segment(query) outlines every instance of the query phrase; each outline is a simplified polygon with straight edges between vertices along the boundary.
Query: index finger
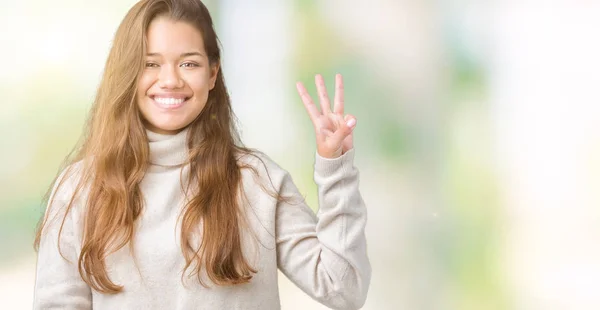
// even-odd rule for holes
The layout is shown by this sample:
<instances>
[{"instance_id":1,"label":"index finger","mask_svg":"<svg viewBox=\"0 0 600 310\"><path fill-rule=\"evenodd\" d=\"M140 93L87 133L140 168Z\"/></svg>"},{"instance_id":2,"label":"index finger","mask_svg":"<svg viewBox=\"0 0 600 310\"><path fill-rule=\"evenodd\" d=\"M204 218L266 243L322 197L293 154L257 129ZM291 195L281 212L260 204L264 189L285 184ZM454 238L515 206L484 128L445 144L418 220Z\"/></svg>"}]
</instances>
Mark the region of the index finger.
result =
<instances>
[{"instance_id":1,"label":"index finger","mask_svg":"<svg viewBox=\"0 0 600 310\"><path fill-rule=\"evenodd\" d=\"M320 116L320 112L314 103L303 84L301 82L297 82L296 84L297 90L310 117L314 125L316 126L316 122L319 116Z\"/></svg>"}]
</instances>

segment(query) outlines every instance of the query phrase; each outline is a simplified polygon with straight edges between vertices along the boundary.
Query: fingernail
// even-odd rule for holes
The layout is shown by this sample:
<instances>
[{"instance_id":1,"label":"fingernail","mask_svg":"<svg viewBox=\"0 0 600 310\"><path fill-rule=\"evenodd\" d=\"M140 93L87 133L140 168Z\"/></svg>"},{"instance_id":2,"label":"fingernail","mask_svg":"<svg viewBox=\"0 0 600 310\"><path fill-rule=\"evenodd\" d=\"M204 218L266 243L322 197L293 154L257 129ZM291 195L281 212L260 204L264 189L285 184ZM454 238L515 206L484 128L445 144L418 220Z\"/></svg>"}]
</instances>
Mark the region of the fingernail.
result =
<instances>
[{"instance_id":1,"label":"fingernail","mask_svg":"<svg viewBox=\"0 0 600 310\"><path fill-rule=\"evenodd\" d=\"M353 119L348 120L346 124L347 124L347 126L351 128L355 126L356 124L356 119L352 118Z\"/></svg>"}]
</instances>

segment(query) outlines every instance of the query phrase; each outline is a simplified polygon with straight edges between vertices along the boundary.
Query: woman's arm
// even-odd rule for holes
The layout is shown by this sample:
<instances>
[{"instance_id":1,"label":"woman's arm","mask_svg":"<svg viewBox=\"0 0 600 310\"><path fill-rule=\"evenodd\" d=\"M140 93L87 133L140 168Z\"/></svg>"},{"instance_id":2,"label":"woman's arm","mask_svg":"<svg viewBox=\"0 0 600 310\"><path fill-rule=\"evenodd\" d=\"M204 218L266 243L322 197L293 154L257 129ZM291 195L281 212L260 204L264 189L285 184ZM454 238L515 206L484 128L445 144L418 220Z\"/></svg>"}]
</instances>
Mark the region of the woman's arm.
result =
<instances>
[{"instance_id":1,"label":"woman's arm","mask_svg":"<svg viewBox=\"0 0 600 310\"><path fill-rule=\"evenodd\" d=\"M326 306L336 309L358 309L364 304L370 282L371 268L367 255L365 234L366 210L364 202L359 192L359 172L353 165L354 148L339 157L332 160L316 155L314 178L318 188L320 209L316 216L304 202L290 175L286 173L281 185L280 194L301 199L302 204L293 204L279 203L276 211L276 228L278 265L280 269L288 278L309 295Z\"/></svg>"},{"instance_id":2,"label":"woman's arm","mask_svg":"<svg viewBox=\"0 0 600 310\"><path fill-rule=\"evenodd\" d=\"M53 192L46 211L46 222L42 232L38 251L36 277L35 281L33 309L92 309L92 298L91 289L81 278L77 266L78 262L77 245L80 239L76 236L73 218L73 212L69 212L64 222L60 238L60 254L58 246L58 236L68 203L70 199L68 192L72 191L62 189L70 188L65 181L55 196L56 186Z\"/></svg>"}]
</instances>

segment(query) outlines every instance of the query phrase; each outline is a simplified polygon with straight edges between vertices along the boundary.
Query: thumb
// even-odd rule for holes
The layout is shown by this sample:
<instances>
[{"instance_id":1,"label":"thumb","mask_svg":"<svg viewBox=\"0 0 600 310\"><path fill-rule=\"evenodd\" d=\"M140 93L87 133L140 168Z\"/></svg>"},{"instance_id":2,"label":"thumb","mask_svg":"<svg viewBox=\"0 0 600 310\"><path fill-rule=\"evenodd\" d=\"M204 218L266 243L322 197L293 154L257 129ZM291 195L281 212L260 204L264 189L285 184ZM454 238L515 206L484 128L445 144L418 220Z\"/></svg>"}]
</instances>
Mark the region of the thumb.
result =
<instances>
[{"instance_id":1,"label":"thumb","mask_svg":"<svg viewBox=\"0 0 600 310\"><path fill-rule=\"evenodd\" d=\"M341 144L344 139L349 135L351 134L353 130L357 123L355 118L350 116L347 116L343 119L345 119L345 123L334 133L333 137L332 137L335 142Z\"/></svg>"},{"instance_id":2,"label":"thumb","mask_svg":"<svg viewBox=\"0 0 600 310\"><path fill-rule=\"evenodd\" d=\"M348 114L348 115L345 116L344 119L345 122L347 127L348 127L352 130L356 125L356 118L353 116Z\"/></svg>"}]
</instances>

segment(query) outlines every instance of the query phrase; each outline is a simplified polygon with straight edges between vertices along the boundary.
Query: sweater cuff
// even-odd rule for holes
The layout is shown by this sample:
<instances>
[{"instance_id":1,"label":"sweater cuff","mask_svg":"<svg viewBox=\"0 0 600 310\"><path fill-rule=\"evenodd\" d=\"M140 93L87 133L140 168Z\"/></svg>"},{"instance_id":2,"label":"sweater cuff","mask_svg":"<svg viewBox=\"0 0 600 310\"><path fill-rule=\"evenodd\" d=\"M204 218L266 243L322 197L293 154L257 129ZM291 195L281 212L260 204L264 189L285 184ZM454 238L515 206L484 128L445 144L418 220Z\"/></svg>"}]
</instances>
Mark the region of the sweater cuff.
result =
<instances>
[{"instance_id":1,"label":"sweater cuff","mask_svg":"<svg viewBox=\"0 0 600 310\"><path fill-rule=\"evenodd\" d=\"M355 150L356 149L352 148L342 155L336 158L326 158L319 155L318 152L315 152L315 173L324 176L329 176L340 170L340 169L344 172L350 171L353 167Z\"/></svg>"}]
</instances>

